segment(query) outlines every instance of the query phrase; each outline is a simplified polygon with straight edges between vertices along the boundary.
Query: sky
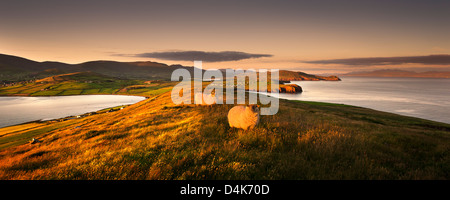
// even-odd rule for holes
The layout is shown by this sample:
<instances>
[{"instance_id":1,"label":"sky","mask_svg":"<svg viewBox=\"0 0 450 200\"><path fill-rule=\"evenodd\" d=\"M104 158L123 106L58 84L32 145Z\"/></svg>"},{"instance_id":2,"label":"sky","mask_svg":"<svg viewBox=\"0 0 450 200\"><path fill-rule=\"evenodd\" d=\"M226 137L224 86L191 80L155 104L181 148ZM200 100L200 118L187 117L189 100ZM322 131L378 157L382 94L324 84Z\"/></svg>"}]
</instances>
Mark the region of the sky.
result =
<instances>
[{"instance_id":1,"label":"sky","mask_svg":"<svg viewBox=\"0 0 450 200\"><path fill-rule=\"evenodd\" d=\"M185 0L145 1L130 0L126 1L102 0L78 1L51 1L1 0L0 5L0 53L19 56L38 61L57 61L69 63L80 63L95 60L140 61L151 61L192 66L194 60L203 60L203 68L269 68L295 70L318 74L327 73L344 73L354 71L367 71L379 69L402 69L418 71L450 71L450 1L428 0L321 0L307 1L265 0L189 1Z\"/></svg>"}]
</instances>

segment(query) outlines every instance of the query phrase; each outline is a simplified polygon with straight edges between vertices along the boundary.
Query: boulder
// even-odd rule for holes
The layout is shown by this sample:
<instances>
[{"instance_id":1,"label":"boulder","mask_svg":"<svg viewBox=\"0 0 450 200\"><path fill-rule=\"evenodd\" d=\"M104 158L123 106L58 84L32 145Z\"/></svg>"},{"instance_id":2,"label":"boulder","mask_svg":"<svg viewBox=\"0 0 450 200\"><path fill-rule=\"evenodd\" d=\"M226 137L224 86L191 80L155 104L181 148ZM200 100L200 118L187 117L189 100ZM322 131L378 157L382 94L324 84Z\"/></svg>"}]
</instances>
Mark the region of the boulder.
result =
<instances>
[{"instance_id":1,"label":"boulder","mask_svg":"<svg viewBox=\"0 0 450 200\"><path fill-rule=\"evenodd\" d=\"M294 84L287 84L285 85L279 85L279 92L282 93L301 93L303 91L301 87L301 86Z\"/></svg>"}]
</instances>

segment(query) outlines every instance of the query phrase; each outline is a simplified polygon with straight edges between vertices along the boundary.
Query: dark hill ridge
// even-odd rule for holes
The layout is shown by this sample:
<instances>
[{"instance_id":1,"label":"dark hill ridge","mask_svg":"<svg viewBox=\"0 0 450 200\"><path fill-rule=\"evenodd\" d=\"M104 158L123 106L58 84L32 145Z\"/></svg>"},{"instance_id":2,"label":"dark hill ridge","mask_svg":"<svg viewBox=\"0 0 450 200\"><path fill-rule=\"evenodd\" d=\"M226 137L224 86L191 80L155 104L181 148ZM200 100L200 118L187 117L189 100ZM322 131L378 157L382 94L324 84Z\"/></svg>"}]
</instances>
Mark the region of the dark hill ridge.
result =
<instances>
[{"instance_id":1,"label":"dark hill ridge","mask_svg":"<svg viewBox=\"0 0 450 200\"><path fill-rule=\"evenodd\" d=\"M39 62L15 56L0 54L0 81L14 81L35 79L39 79L55 75L84 71L88 71L114 77L133 79L161 79L166 80L170 79L171 74L174 69L183 68L192 71L193 67L187 67L179 65L170 66L165 64L154 62L128 62L106 61L91 61L78 64L70 64L58 62L52 62L48 61L44 62Z\"/></svg>"},{"instance_id":2,"label":"dark hill ridge","mask_svg":"<svg viewBox=\"0 0 450 200\"><path fill-rule=\"evenodd\" d=\"M105 61L92 61L79 64L75 65L76 71L90 71L114 77L122 78L141 79L170 79L171 73L175 68L164 64L153 62L127 62ZM191 67L179 67L181 68L185 68L191 71Z\"/></svg>"},{"instance_id":3,"label":"dark hill ridge","mask_svg":"<svg viewBox=\"0 0 450 200\"><path fill-rule=\"evenodd\" d=\"M91 61L78 64L70 64L51 61L39 62L15 56L0 54L0 82L11 81L19 81L40 79L51 76L70 73L87 71L113 77L127 79L148 79L153 80L157 79L166 80L170 80L173 70L180 68L186 69L192 73L194 68L180 65L169 65L161 63L146 61L129 62L107 61L108 60ZM335 76L320 76L308 74L301 72L297 72L284 70L280 70L279 77L281 81L301 81L303 80L316 81L320 80L335 81L341 80Z\"/></svg>"}]
</instances>

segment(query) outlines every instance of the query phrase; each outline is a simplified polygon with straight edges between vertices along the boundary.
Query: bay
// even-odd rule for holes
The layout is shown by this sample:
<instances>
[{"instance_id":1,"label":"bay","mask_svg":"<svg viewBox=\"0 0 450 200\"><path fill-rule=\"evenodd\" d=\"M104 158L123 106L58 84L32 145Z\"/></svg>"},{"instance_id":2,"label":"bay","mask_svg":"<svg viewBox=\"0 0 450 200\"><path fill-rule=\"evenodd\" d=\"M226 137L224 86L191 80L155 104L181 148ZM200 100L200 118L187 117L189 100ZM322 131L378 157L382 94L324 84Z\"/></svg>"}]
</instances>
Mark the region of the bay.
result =
<instances>
[{"instance_id":1,"label":"bay","mask_svg":"<svg viewBox=\"0 0 450 200\"><path fill-rule=\"evenodd\" d=\"M300 85L304 91L299 94L287 94L283 93L278 95L279 98L295 100L312 101L344 104L357 106L409 116L427 119L450 124L450 79L414 78L402 78L354 77L341 77L342 81L292 81L292 83Z\"/></svg>"},{"instance_id":2,"label":"bay","mask_svg":"<svg viewBox=\"0 0 450 200\"><path fill-rule=\"evenodd\" d=\"M96 111L107 108L123 105L128 105L136 103L145 99L146 97L118 95L77 95L73 96L65 96L43 97L0 97L0 127L4 127L38 120L47 120L79 115L90 112Z\"/></svg>"}]
</instances>

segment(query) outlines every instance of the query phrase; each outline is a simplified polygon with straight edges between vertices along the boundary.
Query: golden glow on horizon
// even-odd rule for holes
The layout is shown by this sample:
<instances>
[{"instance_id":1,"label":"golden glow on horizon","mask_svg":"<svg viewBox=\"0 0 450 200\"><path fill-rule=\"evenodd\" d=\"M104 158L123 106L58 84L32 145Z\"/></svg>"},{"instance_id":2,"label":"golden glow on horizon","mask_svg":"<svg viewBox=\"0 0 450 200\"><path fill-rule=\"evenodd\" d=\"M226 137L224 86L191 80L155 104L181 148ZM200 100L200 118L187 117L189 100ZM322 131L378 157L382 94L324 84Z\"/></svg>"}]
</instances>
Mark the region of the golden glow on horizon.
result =
<instances>
[{"instance_id":1,"label":"golden glow on horizon","mask_svg":"<svg viewBox=\"0 0 450 200\"><path fill-rule=\"evenodd\" d=\"M450 28L437 22L446 21L448 13L442 6L429 4L417 6L411 5L392 5L386 2L369 6L364 3L354 2L351 7L339 7L332 1L327 4L298 2L278 4L263 2L257 5L250 4L229 5L225 2L214 2L218 5L191 4L179 7L163 2L139 5L121 3L104 5L65 2L60 5L20 5L16 7L12 3L0 6L0 23L3 27L0 31L0 53L18 56L38 61L58 61L72 64L95 60L138 61L153 61L171 64L193 65L193 61L182 62L148 58L114 56L114 54L135 54L176 50L187 51L238 51L256 54L270 54L274 57L225 62L205 63L206 68L266 68L297 69L313 73L358 71L365 70L365 66L356 69L352 66L307 64L300 61L368 57L417 56L435 54L450 54ZM391 66L399 68L424 68L433 66L413 65ZM383 16L376 10L377 6L383 12ZM370 66L375 69L389 66ZM169 14L165 13L169 8L174 11ZM434 68L445 68L450 66L434 66ZM74 6L84 12L82 16ZM64 12L54 11L60 7Z\"/></svg>"}]
</instances>

